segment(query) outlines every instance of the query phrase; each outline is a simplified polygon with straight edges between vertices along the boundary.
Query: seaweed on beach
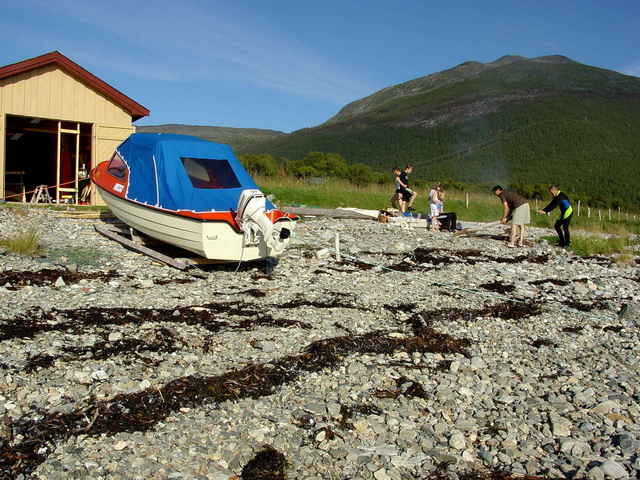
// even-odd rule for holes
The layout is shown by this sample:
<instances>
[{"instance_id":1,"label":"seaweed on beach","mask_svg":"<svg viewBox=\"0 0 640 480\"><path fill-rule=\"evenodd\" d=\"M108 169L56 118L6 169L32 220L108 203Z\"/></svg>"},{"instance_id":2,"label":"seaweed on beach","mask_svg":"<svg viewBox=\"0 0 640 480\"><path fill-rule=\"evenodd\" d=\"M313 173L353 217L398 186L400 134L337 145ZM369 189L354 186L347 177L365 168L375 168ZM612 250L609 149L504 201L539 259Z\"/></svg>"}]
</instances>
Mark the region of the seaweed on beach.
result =
<instances>
[{"instance_id":1,"label":"seaweed on beach","mask_svg":"<svg viewBox=\"0 0 640 480\"><path fill-rule=\"evenodd\" d=\"M387 269L406 272L415 270L420 271L426 271L431 270L441 265L461 264L470 265L491 262L505 264L510 264L521 263L526 261L531 263L544 264L548 262L550 258L548 254L536 255L519 255L514 257L504 256L493 256L476 249L465 249L457 250L453 249L431 248L423 248L421 247L408 254L406 259L400 262L387 267Z\"/></svg>"},{"instance_id":2,"label":"seaweed on beach","mask_svg":"<svg viewBox=\"0 0 640 480\"><path fill-rule=\"evenodd\" d=\"M286 471L288 464L286 457L276 449L269 445L265 445L242 469L241 476L241 480L287 480Z\"/></svg>"},{"instance_id":3,"label":"seaweed on beach","mask_svg":"<svg viewBox=\"0 0 640 480\"><path fill-rule=\"evenodd\" d=\"M367 310L367 308L355 304L355 300L353 297L346 295L338 295L334 294L332 297L325 300L308 300L301 296L298 296L290 301L273 306L274 308L281 309L293 309L303 307L312 307L321 309L336 308L363 310Z\"/></svg>"},{"instance_id":4,"label":"seaweed on beach","mask_svg":"<svg viewBox=\"0 0 640 480\"><path fill-rule=\"evenodd\" d=\"M562 332L567 333L581 333L584 328L583 326L568 326L562 328Z\"/></svg>"},{"instance_id":5,"label":"seaweed on beach","mask_svg":"<svg viewBox=\"0 0 640 480\"><path fill-rule=\"evenodd\" d=\"M479 285L479 287L485 290L494 292L502 294L509 293L513 292L516 288L515 286L510 284L506 284L502 282L494 280L493 282L490 282Z\"/></svg>"},{"instance_id":6,"label":"seaweed on beach","mask_svg":"<svg viewBox=\"0 0 640 480\"><path fill-rule=\"evenodd\" d=\"M458 471L452 472L447 470L448 465L446 463L437 466L435 470L423 473L416 479L421 480L510 480L562 480L557 477L515 474L511 474L504 470L497 469L491 470L471 470L463 472Z\"/></svg>"},{"instance_id":7,"label":"seaweed on beach","mask_svg":"<svg viewBox=\"0 0 640 480\"><path fill-rule=\"evenodd\" d=\"M194 278L180 278L176 279L154 279L153 282L156 285L162 286L172 284L187 284L192 283L196 281Z\"/></svg>"},{"instance_id":8,"label":"seaweed on beach","mask_svg":"<svg viewBox=\"0 0 640 480\"><path fill-rule=\"evenodd\" d=\"M551 347L555 347L556 345L552 340L544 338L534 340L531 344L534 348L539 348L543 346Z\"/></svg>"},{"instance_id":9,"label":"seaweed on beach","mask_svg":"<svg viewBox=\"0 0 640 480\"><path fill-rule=\"evenodd\" d=\"M0 341L16 338L32 338L40 333L57 331L77 335L86 333L88 327L96 326L101 327L117 325L142 324L148 322L164 322L199 326L214 334L223 329L234 329L245 330L261 326L271 326L284 327L295 326L303 328L311 328L308 324L299 320L276 319L269 315L265 315L261 306L237 301L164 309L143 308L97 307L63 310L54 309L47 311L35 307L13 319L4 320L0 325ZM281 305L273 305L274 309L283 308L294 308L304 305L333 305L332 303L298 301ZM237 322L228 318L232 316L252 318ZM338 302L334 305L344 308L358 308Z\"/></svg>"},{"instance_id":10,"label":"seaweed on beach","mask_svg":"<svg viewBox=\"0 0 640 480\"><path fill-rule=\"evenodd\" d=\"M605 310L609 308L608 299L602 298L592 300L592 301L588 303L574 300L564 300L562 303L568 307L581 312L590 312L594 310Z\"/></svg>"},{"instance_id":11,"label":"seaweed on beach","mask_svg":"<svg viewBox=\"0 0 640 480\"><path fill-rule=\"evenodd\" d=\"M606 332L612 332L617 333L621 332L624 328L625 327L620 326L609 325L602 327L602 330Z\"/></svg>"},{"instance_id":12,"label":"seaweed on beach","mask_svg":"<svg viewBox=\"0 0 640 480\"><path fill-rule=\"evenodd\" d=\"M35 417L24 416L13 424L13 432L23 440L11 444L5 443L0 446L0 478L14 478L21 474L29 476L54 448L56 444L81 434L91 436L112 435L122 432L146 432L182 407L195 407L203 404L214 405L227 401L248 398L256 399L271 395L278 388L297 380L305 373L319 372L325 369L334 369L342 363L347 356L356 354L389 355L399 351L408 353L419 352L469 354L464 347L469 345L469 341L460 341L448 335L426 328L421 331L421 335L405 338L390 335L384 331L375 331L360 335L351 335L320 340L308 345L301 354L287 356L265 363L254 364L218 375L206 377L194 375L178 378L160 386L153 386L138 392L120 394L106 400L91 399L87 404L67 413L55 412L37 412Z\"/></svg>"},{"instance_id":13,"label":"seaweed on beach","mask_svg":"<svg viewBox=\"0 0 640 480\"><path fill-rule=\"evenodd\" d=\"M54 285L58 278L62 278L65 284L73 284L77 283L81 280L96 280L107 281L121 276L114 270L110 270L107 272L100 272L86 273L67 270L55 269L42 269L38 271L8 270L0 273L0 285L10 284L4 287L9 290L15 290L27 286L49 286Z\"/></svg>"},{"instance_id":14,"label":"seaweed on beach","mask_svg":"<svg viewBox=\"0 0 640 480\"><path fill-rule=\"evenodd\" d=\"M351 421L355 415L381 415L384 413L377 406L361 404L359 405L350 405L352 406L341 405L340 412L340 420L338 427L343 430L353 430L354 426Z\"/></svg>"},{"instance_id":15,"label":"seaweed on beach","mask_svg":"<svg viewBox=\"0 0 640 480\"><path fill-rule=\"evenodd\" d=\"M426 310L418 312L411 316L409 320L415 332L419 331L421 327L429 322L434 323L438 323L456 321L462 321L473 322L480 318L488 317L499 318L507 320L521 320L541 313L542 309L540 304L536 302L516 302L507 301L479 308L445 308L434 310Z\"/></svg>"},{"instance_id":16,"label":"seaweed on beach","mask_svg":"<svg viewBox=\"0 0 640 480\"><path fill-rule=\"evenodd\" d=\"M528 284L537 286L549 283L558 286L566 286L570 284L572 282L565 280L563 280L555 278L548 278L546 279L541 279L528 282L530 283Z\"/></svg>"},{"instance_id":17,"label":"seaweed on beach","mask_svg":"<svg viewBox=\"0 0 640 480\"><path fill-rule=\"evenodd\" d=\"M177 339L171 331L162 327L156 334L154 340L150 342L136 338L113 341L104 340L89 346L77 347L66 346L61 348L64 354L56 355L45 355L39 354L28 358L24 371L30 373L52 367L56 361L72 361L87 358L94 360L104 360L117 355L123 355L129 357L149 352L162 353L172 353L181 349L176 345Z\"/></svg>"},{"instance_id":18,"label":"seaweed on beach","mask_svg":"<svg viewBox=\"0 0 640 480\"><path fill-rule=\"evenodd\" d=\"M422 384L405 376L402 376L395 380L396 388L391 390L389 389L377 390L372 394L378 398L397 398L402 395L408 398L413 398L415 397L425 399L429 398Z\"/></svg>"},{"instance_id":19,"label":"seaweed on beach","mask_svg":"<svg viewBox=\"0 0 640 480\"><path fill-rule=\"evenodd\" d=\"M383 308L393 313L399 312L410 313L414 311L417 307L416 303L403 303L399 304L387 304L383 305Z\"/></svg>"}]
</instances>

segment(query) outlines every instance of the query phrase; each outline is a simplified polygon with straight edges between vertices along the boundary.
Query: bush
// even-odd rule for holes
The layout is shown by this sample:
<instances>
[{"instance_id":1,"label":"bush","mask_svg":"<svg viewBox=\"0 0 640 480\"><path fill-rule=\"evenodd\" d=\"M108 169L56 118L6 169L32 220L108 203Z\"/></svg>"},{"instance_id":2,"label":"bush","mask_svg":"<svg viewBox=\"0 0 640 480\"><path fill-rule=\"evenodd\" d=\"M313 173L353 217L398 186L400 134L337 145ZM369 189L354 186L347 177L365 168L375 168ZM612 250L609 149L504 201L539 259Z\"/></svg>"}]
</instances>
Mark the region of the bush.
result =
<instances>
[{"instance_id":1,"label":"bush","mask_svg":"<svg viewBox=\"0 0 640 480\"><path fill-rule=\"evenodd\" d=\"M278 165L271 155L267 154L257 154L253 155L241 155L238 157L240 161L247 170L247 171L253 175L259 175L267 177L275 177L278 173Z\"/></svg>"},{"instance_id":2,"label":"bush","mask_svg":"<svg viewBox=\"0 0 640 480\"><path fill-rule=\"evenodd\" d=\"M367 185L372 182L373 178L373 173L369 166L359 163L350 166L349 171L349 180L356 185L361 186Z\"/></svg>"},{"instance_id":3,"label":"bush","mask_svg":"<svg viewBox=\"0 0 640 480\"><path fill-rule=\"evenodd\" d=\"M19 255L28 256L34 256L39 254L41 250L39 231L35 227L31 227L7 237L0 239L0 246L5 248L9 252Z\"/></svg>"}]
</instances>

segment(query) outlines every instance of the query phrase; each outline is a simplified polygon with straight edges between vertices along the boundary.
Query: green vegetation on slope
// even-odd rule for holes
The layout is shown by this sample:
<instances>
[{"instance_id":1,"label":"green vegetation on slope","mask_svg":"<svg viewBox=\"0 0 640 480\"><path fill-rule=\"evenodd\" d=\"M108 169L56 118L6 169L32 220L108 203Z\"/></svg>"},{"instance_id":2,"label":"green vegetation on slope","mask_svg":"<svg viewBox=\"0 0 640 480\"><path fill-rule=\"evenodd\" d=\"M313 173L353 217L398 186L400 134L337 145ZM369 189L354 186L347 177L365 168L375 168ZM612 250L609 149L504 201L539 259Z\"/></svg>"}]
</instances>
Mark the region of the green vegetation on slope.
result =
<instances>
[{"instance_id":1,"label":"green vegetation on slope","mask_svg":"<svg viewBox=\"0 0 640 480\"><path fill-rule=\"evenodd\" d=\"M137 132L144 133L170 133L195 136L212 141L231 145L238 150L254 143L279 137L287 134L279 131L250 128L239 128L189 125L169 124L164 125L157 125L137 126Z\"/></svg>"},{"instance_id":2,"label":"green vegetation on slope","mask_svg":"<svg viewBox=\"0 0 640 480\"><path fill-rule=\"evenodd\" d=\"M288 134L247 129L218 129L216 134L193 127L165 126L164 131L191 134L231 144L240 154L270 154L283 166L302 161L309 152L325 152L340 155L349 165L366 165L387 176L392 166L413 163L416 167L413 178L487 184L504 183L527 191L537 184L557 183L575 199L594 206L635 207L640 203L640 193L635 186L640 180L640 79L615 72L581 64L560 56L539 57L533 60L510 55L489 63L467 62L450 69L393 86L345 106L339 113L322 125ZM224 138L222 130L230 130L230 136Z\"/></svg>"},{"instance_id":3,"label":"green vegetation on slope","mask_svg":"<svg viewBox=\"0 0 640 480\"><path fill-rule=\"evenodd\" d=\"M640 193L635 186L640 179L640 97L615 98L583 94L550 94L531 101L506 104L497 111L457 122L442 123L431 128L386 126L376 124L347 127L343 122L332 127L304 131L273 141L255 145L256 150L287 158L302 158L310 149L338 153L350 162L367 164L379 171L386 172L394 165L416 164L415 177L447 179L471 183L558 183L571 194L578 194L594 205L631 205L640 203Z\"/></svg>"}]
</instances>

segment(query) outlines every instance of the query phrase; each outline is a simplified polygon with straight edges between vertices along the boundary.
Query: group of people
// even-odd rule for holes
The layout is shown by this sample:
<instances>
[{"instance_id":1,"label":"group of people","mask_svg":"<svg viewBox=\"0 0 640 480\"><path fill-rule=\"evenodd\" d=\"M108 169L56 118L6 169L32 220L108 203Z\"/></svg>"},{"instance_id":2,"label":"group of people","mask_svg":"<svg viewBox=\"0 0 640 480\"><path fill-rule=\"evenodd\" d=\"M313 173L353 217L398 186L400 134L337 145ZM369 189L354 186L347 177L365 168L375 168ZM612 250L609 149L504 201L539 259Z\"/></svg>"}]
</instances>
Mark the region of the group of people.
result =
<instances>
[{"instance_id":1,"label":"group of people","mask_svg":"<svg viewBox=\"0 0 640 480\"><path fill-rule=\"evenodd\" d=\"M502 201L503 207L503 214L500 222L504 224L511 222L511 229L510 236L507 246L511 248L520 247L524 246L524 242L526 237L526 227L530 222L530 208L527 199L514 192L506 190L501 185L496 185L492 190L495 195ZM571 219L573 215L573 210L569 198L565 193L561 191L557 185L551 185L548 189L553 198L548 205L537 212L546 215L558 207L561 215L554 225L559 240L558 245L563 248L570 246L570 234L569 227Z\"/></svg>"},{"instance_id":2,"label":"group of people","mask_svg":"<svg viewBox=\"0 0 640 480\"><path fill-rule=\"evenodd\" d=\"M413 170L413 165L409 164L402 170L398 167L394 167L392 171L394 175L395 183L395 192L392 198L392 203L400 211L403 216L411 216L414 209L413 205L418 193L409 187L409 175ZM435 231L439 230L438 217L444 213L444 206L445 192L443 187L438 183L431 188L428 195L429 203L429 215L431 222L431 230Z\"/></svg>"},{"instance_id":3,"label":"group of people","mask_svg":"<svg viewBox=\"0 0 640 480\"><path fill-rule=\"evenodd\" d=\"M527 199L515 192L507 190L498 184L491 190L500 199L503 205L503 214L500 222L504 224L511 223L510 237L507 246L511 248L523 247L526 236L526 227L530 222L530 208ZM570 222L573 215L573 210L568 196L556 185L552 185L548 188L553 200L545 207L537 212L546 215L558 207L560 212L560 218L555 222L554 227L558 235L560 248L570 246ZM415 210L413 206L417 193L410 187L409 176L413 170L413 165L409 164L402 171L399 166L393 168L395 187L395 192L392 198L392 204L405 216L411 216L411 212ZM438 231L440 227L438 219L444 212L445 191L440 184L436 184L430 190L428 195L429 203L429 216L431 220L431 231Z\"/></svg>"}]
</instances>

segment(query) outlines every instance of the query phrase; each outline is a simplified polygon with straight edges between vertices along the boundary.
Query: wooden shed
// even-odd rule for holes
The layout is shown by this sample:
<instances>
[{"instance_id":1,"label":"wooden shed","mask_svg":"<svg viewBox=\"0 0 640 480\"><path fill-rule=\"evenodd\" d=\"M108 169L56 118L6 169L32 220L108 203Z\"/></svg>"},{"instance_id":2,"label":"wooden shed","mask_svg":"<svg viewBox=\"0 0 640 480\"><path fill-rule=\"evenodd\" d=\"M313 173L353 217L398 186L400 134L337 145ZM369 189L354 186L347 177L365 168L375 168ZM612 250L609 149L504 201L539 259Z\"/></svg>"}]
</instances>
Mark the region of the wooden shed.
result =
<instances>
[{"instance_id":1,"label":"wooden shed","mask_svg":"<svg viewBox=\"0 0 640 480\"><path fill-rule=\"evenodd\" d=\"M44 197L46 191L53 201L73 203L101 203L100 199L90 188L87 172L98 163L109 158L119 143L136 130L133 122L149 114L149 110L98 78L57 51L49 53L0 68L0 199L29 202L37 191Z\"/></svg>"}]
</instances>

